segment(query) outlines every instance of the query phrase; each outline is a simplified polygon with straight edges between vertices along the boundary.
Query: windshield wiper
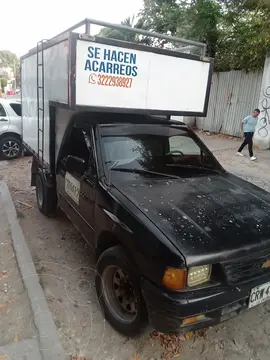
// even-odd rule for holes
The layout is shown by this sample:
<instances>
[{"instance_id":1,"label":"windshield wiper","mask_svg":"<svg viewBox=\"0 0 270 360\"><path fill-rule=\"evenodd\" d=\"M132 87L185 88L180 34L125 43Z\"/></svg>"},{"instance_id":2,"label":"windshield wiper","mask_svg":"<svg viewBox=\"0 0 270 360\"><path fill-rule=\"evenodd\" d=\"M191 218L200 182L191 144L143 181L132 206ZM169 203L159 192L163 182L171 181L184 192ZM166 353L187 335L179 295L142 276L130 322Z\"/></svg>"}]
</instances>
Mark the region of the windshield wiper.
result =
<instances>
[{"instance_id":1,"label":"windshield wiper","mask_svg":"<svg viewBox=\"0 0 270 360\"><path fill-rule=\"evenodd\" d=\"M222 171L223 170L218 170L209 168L207 167L202 167L193 165L189 165L173 164L166 164L167 167L183 168L186 169L195 169L204 171L208 171L216 173L221 173Z\"/></svg>"},{"instance_id":2,"label":"windshield wiper","mask_svg":"<svg viewBox=\"0 0 270 360\"><path fill-rule=\"evenodd\" d=\"M111 166L109 168L108 178L109 188L111 184L111 171L112 171L114 167L118 165L119 161L118 160L113 162L112 162Z\"/></svg>"},{"instance_id":3,"label":"windshield wiper","mask_svg":"<svg viewBox=\"0 0 270 360\"><path fill-rule=\"evenodd\" d=\"M129 168L124 168L114 167L109 170L114 171L126 172L140 174L148 174L154 176L159 176L166 177L172 179L179 179L179 177L178 176L161 173L143 169Z\"/></svg>"}]
</instances>

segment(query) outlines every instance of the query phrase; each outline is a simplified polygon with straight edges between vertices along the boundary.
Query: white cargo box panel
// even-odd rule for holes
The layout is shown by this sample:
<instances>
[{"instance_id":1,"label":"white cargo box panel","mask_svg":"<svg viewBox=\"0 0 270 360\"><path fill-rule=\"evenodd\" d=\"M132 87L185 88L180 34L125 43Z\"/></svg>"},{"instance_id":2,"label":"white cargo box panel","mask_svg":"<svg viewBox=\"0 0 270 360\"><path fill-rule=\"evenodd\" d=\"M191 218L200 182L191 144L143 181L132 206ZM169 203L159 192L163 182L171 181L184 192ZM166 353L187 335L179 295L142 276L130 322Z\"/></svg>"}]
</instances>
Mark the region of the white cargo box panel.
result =
<instances>
[{"instance_id":1,"label":"white cargo box panel","mask_svg":"<svg viewBox=\"0 0 270 360\"><path fill-rule=\"evenodd\" d=\"M44 49L44 57L43 61L44 69L44 150L43 159L49 165L50 132L49 101L55 101L68 104L68 92L69 82L68 77L69 71L68 67L69 41L66 40ZM26 56L21 59L21 89L22 111L23 137L24 143L33 151L38 155L38 141L37 92L37 52ZM39 85L42 86L41 65L39 68ZM40 107L43 106L42 101L41 90L39 98ZM42 114L40 110L40 128L42 120ZM41 62L41 55L38 60Z\"/></svg>"},{"instance_id":2,"label":"white cargo box panel","mask_svg":"<svg viewBox=\"0 0 270 360\"><path fill-rule=\"evenodd\" d=\"M164 51L165 54L149 51L137 50L82 40L78 40L76 48L76 105L82 106L116 108L138 110L145 110L149 112L162 112L186 115L202 116L206 112L210 86L211 82L212 66L211 62L205 62L196 57L184 58L182 54L171 51Z\"/></svg>"}]
</instances>

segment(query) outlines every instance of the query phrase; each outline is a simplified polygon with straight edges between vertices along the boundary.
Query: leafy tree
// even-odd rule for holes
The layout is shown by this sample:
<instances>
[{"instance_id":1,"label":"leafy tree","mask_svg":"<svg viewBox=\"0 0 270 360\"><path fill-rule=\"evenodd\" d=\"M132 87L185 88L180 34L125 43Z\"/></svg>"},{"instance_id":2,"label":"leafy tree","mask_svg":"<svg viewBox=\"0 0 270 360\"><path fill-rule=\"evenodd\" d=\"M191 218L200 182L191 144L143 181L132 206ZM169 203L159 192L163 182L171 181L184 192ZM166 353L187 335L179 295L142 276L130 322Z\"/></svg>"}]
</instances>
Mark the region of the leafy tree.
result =
<instances>
[{"instance_id":1,"label":"leafy tree","mask_svg":"<svg viewBox=\"0 0 270 360\"><path fill-rule=\"evenodd\" d=\"M196 1L193 6L186 9L185 13L188 24L186 27L186 33L184 34L187 38L194 39L201 42L206 43L207 47L207 54L211 57L215 57L217 49L218 39L219 39L220 31L218 27L221 16L221 8L219 4L214 1L210 0L202 0Z\"/></svg>"},{"instance_id":2,"label":"leafy tree","mask_svg":"<svg viewBox=\"0 0 270 360\"><path fill-rule=\"evenodd\" d=\"M8 80L5 78L0 78L0 86L2 90L3 92L4 90L4 89L7 85Z\"/></svg>"},{"instance_id":3,"label":"leafy tree","mask_svg":"<svg viewBox=\"0 0 270 360\"><path fill-rule=\"evenodd\" d=\"M216 69L221 71L233 69L244 69L248 71L261 68L264 64L265 56L270 47L270 1L260 0L160 0L144 0L144 7L139 16L143 28L167 34L176 35L203 42L207 44L207 55L215 58ZM159 46L164 46L166 42L163 41Z\"/></svg>"},{"instance_id":4,"label":"leafy tree","mask_svg":"<svg viewBox=\"0 0 270 360\"><path fill-rule=\"evenodd\" d=\"M7 50L1 50L0 53L0 66L8 66L12 68L14 68L14 64L15 65L19 64L19 60L15 54Z\"/></svg>"},{"instance_id":5,"label":"leafy tree","mask_svg":"<svg viewBox=\"0 0 270 360\"><path fill-rule=\"evenodd\" d=\"M116 39L124 41L135 42L139 40L137 35L135 33L124 30L120 30L108 28L104 28L100 31L99 36L115 39ZM132 28L132 27L136 27L135 22L135 17L133 16L134 17L129 17L122 21L121 24Z\"/></svg>"},{"instance_id":6,"label":"leafy tree","mask_svg":"<svg viewBox=\"0 0 270 360\"><path fill-rule=\"evenodd\" d=\"M182 1L180 6L177 0L144 0L144 8L140 11L138 23L140 24L140 27L149 31L153 31L164 34L172 35L176 35L178 32L181 37L181 33L177 30L186 28L186 24L185 13L186 2ZM165 40L159 40L149 39L149 37L143 37L142 42L148 45L154 45L158 46L163 47L169 42ZM175 45L179 47L179 44Z\"/></svg>"},{"instance_id":7,"label":"leafy tree","mask_svg":"<svg viewBox=\"0 0 270 360\"><path fill-rule=\"evenodd\" d=\"M0 52L0 69L4 67L10 67L13 71L16 78L16 83L19 84L20 84L20 62L16 55L16 54L13 53L7 50L3 50L1 51Z\"/></svg>"},{"instance_id":8,"label":"leafy tree","mask_svg":"<svg viewBox=\"0 0 270 360\"><path fill-rule=\"evenodd\" d=\"M270 0L144 0L144 4L143 8L138 15L138 19L135 25L134 17L127 19L121 23L128 26L140 28L165 34L177 36L206 43L207 47L207 55L215 58L215 64L216 70L223 71L234 69L242 69L249 71L262 68L264 63L266 54L270 49ZM179 44L172 44L165 40L159 40L119 30L103 29L100 34L103 36L127 41L138 42L154 46L165 47L179 47Z\"/></svg>"},{"instance_id":9,"label":"leafy tree","mask_svg":"<svg viewBox=\"0 0 270 360\"><path fill-rule=\"evenodd\" d=\"M245 1L236 0L238 1L230 1L226 6L224 10L220 25L222 32L218 42L218 53L216 57L216 68L219 70L244 69L248 71L262 68L264 63L266 54L270 48L270 3L262 1L249 0Z\"/></svg>"}]
</instances>

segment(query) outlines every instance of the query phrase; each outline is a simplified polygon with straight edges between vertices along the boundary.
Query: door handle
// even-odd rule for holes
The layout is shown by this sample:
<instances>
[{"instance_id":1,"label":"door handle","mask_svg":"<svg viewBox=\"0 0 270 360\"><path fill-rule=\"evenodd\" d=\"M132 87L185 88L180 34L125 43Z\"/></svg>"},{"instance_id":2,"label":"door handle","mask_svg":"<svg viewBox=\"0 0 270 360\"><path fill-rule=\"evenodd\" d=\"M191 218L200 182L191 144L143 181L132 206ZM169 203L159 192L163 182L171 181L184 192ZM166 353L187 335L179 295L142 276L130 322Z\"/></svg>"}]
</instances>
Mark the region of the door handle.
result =
<instances>
[{"instance_id":1,"label":"door handle","mask_svg":"<svg viewBox=\"0 0 270 360\"><path fill-rule=\"evenodd\" d=\"M7 122L8 120L4 118L0 118L0 121L3 122Z\"/></svg>"}]
</instances>

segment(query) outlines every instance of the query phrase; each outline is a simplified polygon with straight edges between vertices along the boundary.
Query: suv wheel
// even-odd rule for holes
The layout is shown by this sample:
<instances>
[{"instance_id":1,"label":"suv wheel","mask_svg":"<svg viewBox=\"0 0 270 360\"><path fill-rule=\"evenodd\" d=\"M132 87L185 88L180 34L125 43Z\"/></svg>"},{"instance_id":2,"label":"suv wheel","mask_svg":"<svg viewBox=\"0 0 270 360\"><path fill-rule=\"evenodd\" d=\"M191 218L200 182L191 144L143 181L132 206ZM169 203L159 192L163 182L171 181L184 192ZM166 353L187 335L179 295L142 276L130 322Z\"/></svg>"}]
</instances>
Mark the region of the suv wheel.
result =
<instances>
[{"instance_id":1,"label":"suv wheel","mask_svg":"<svg viewBox=\"0 0 270 360\"><path fill-rule=\"evenodd\" d=\"M20 139L14 136L4 136L0 141L0 156L2 159L9 160L15 159L21 156L22 154L22 143Z\"/></svg>"},{"instance_id":2,"label":"suv wheel","mask_svg":"<svg viewBox=\"0 0 270 360\"><path fill-rule=\"evenodd\" d=\"M129 264L128 260L121 246L114 246L101 254L97 264L96 287L98 297L106 319L116 330L126 336L133 336L140 333L145 327L147 323L147 311L145 303L141 293L138 276L137 277Z\"/></svg>"}]
</instances>

